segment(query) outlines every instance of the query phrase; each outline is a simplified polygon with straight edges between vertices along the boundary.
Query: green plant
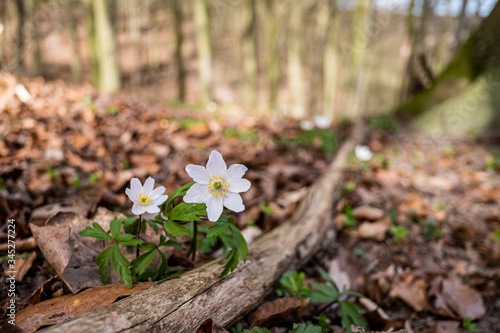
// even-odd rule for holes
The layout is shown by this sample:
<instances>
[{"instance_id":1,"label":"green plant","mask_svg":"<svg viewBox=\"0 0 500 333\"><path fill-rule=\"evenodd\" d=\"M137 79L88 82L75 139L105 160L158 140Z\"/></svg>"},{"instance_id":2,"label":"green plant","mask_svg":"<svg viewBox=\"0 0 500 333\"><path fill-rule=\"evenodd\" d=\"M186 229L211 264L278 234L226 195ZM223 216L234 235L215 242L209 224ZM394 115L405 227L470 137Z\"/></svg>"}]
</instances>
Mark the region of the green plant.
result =
<instances>
[{"instance_id":1,"label":"green plant","mask_svg":"<svg viewBox=\"0 0 500 333\"><path fill-rule=\"evenodd\" d=\"M320 140L320 148L327 153L334 153L338 146L338 142L336 133L330 129L318 129L317 128L307 131L303 131L295 137L291 139L282 139L283 143L288 146L296 144L297 145L303 145L310 146L314 144L316 140Z\"/></svg>"},{"instance_id":2,"label":"green plant","mask_svg":"<svg viewBox=\"0 0 500 333\"><path fill-rule=\"evenodd\" d=\"M82 103L88 107L92 112L94 114L96 113L96 109L92 99L90 96L84 96L82 99Z\"/></svg>"},{"instance_id":3,"label":"green plant","mask_svg":"<svg viewBox=\"0 0 500 333\"><path fill-rule=\"evenodd\" d=\"M486 171L487 170L494 170L500 168L500 150L496 149L492 149L494 150L490 150L490 155L487 160L485 164Z\"/></svg>"},{"instance_id":4,"label":"green plant","mask_svg":"<svg viewBox=\"0 0 500 333\"><path fill-rule=\"evenodd\" d=\"M244 142L251 142L256 143L259 141L259 137L257 133L253 130L250 130L242 131L238 129L229 127L224 129L223 134L224 137L236 137L240 139Z\"/></svg>"},{"instance_id":5,"label":"green plant","mask_svg":"<svg viewBox=\"0 0 500 333\"><path fill-rule=\"evenodd\" d=\"M106 113L109 115L115 115L117 112L117 108L113 105L108 105L106 109Z\"/></svg>"},{"instance_id":6,"label":"green plant","mask_svg":"<svg viewBox=\"0 0 500 333\"><path fill-rule=\"evenodd\" d=\"M368 260L371 258L370 255L360 248L356 247L353 251L354 254L363 259Z\"/></svg>"},{"instance_id":7,"label":"green plant","mask_svg":"<svg viewBox=\"0 0 500 333\"><path fill-rule=\"evenodd\" d=\"M446 146L448 147L444 147L441 151L442 155L447 157L452 156L454 156L456 153L455 147L453 146Z\"/></svg>"},{"instance_id":8,"label":"green plant","mask_svg":"<svg viewBox=\"0 0 500 333\"><path fill-rule=\"evenodd\" d=\"M52 168L50 164L47 164L46 168L46 172L49 176L51 180L53 180L59 176L59 173L55 170Z\"/></svg>"},{"instance_id":9,"label":"green plant","mask_svg":"<svg viewBox=\"0 0 500 333\"><path fill-rule=\"evenodd\" d=\"M443 203L437 203L436 206L437 209L441 211L444 210L445 210L445 204Z\"/></svg>"},{"instance_id":10,"label":"green plant","mask_svg":"<svg viewBox=\"0 0 500 333\"><path fill-rule=\"evenodd\" d=\"M428 221L423 224L423 230L424 238L429 241L430 240L441 237L443 230L443 229L438 227L436 221L433 219L429 219Z\"/></svg>"},{"instance_id":11,"label":"green plant","mask_svg":"<svg viewBox=\"0 0 500 333\"><path fill-rule=\"evenodd\" d=\"M280 288L277 289L276 292L278 296L288 296L295 295L304 298L308 296L311 290L306 286L302 285L305 277L305 273L303 272L289 271L291 272L284 273L279 281L280 283Z\"/></svg>"},{"instance_id":12,"label":"green plant","mask_svg":"<svg viewBox=\"0 0 500 333\"><path fill-rule=\"evenodd\" d=\"M311 325L306 324L302 323L296 324L294 322L293 327L293 329L288 333L321 333L322 331L322 327Z\"/></svg>"},{"instance_id":13,"label":"green plant","mask_svg":"<svg viewBox=\"0 0 500 333\"><path fill-rule=\"evenodd\" d=\"M376 116L370 119L369 122L370 127L375 130L379 130L396 131L399 127L399 125L394 115L390 114L388 115L382 115Z\"/></svg>"},{"instance_id":14,"label":"green plant","mask_svg":"<svg viewBox=\"0 0 500 333\"><path fill-rule=\"evenodd\" d=\"M391 228L391 232L393 233L393 241L398 244L401 239L405 239L408 237L408 233L405 228L401 226L397 226L393 225Z\"/></svg>"},{"instance_id":15,"label":"green plant","mask_svg":"<svg viewBox=\"0 0 500 333\"><path fill-rule=\"evenodd\" d=\"M500 242L500 229L497 229L491 233L491 235L494 241L499 242Z\"/></svg>"},{"instance_id":16,"label":"green plant","mask_svg":"<svg viewBox=\"0 0 500 333\"><path fill-rule=\"evenodd\" d=\"M92 184L96 183L100 178L100 175L99 174L94 172L95 173L90 173L88 176L89 183Z\"/></svg>"},{"instance_id":17,"label":"green plant","mask_svg":"<svg viewBox=\"0 0 500 333\"><path fill-rule=\"evenodd\" d=\"M260 202L260 206L261 210L264 215L269 215L273 213L273 207L265 202L263 201L264 202Z\"/></svg>"},{"instance_id":18,"label":"green plant","mask_svg":"<svg viewBox=\"0 0 500 333\"><path fill-rule=\"evenodd\" d=\"M78 178L73 178L72 180L72 184L73 188L77 189L81 187L82 183L82 181Z\"/></svg>"},{"instance_id":19,"label":"green plant","mask_svg":"<svg viewBox=\"0 0 500 333\"><path fill-rule=\"evenodd\" d=\"M470 332L479 332L479 329L475 323L473 323L471 319L467 317L463 317L465 318L462 318L462 325L464 329Z\"/></svg>"},{"instance_id":20,"label":"green plant","mask_svg":"<svg viewBox=\"0 0 500 333\"><path fill-rule=\"evenodd\" d=\"M354 216L353 211L351 206L347 205L346 204L343 211L345 215L345 219L343 221L344 226L348 227L349 228L355 227L357 225L357 221Z\"/></svg>"},{"instance_id":21,"label":"green plant","mask_svg":"<svg viewBox=\"0 0 500 333\"><path fill-rule=\"evenodd\" d=\"M356 184L354 183L355 182L347 181L344 186L344 189L348 191L354 191L356 188Z\"/></svg>"}]
</instances>

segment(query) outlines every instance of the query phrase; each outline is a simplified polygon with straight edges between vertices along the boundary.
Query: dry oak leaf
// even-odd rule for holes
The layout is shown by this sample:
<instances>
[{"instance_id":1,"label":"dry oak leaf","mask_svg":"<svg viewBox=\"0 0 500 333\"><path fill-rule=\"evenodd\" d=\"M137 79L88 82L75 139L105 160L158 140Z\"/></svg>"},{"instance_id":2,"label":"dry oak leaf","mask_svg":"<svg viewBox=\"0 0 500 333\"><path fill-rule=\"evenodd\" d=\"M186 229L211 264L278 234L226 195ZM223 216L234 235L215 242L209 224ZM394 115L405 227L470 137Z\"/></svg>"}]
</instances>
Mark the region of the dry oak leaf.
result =
<instances>
[{"instance_id":1,"label":"dry oak leaf","mask_svg":"<svg viewBox=\"0 0 500 333\"><path fill-rule=\"evenodd\" d=\"M16 313L16 323L27 332L34 332L41 326L58 324L72 318L95 310L111 304L120 297L129 296L153 286L157 284L157 281L152 283L143 283L135 284L130 290L126 285L122 284L108 285L86 290L78 294L71 294L44 301L35 305L26 308Z\"/></svg>"},{"instance_id":2,"label":"dry oak leaf","mask_svg":"<svg viewBox=\"0 0 500 333\"><path fill-rule=\"evenodd\" d=\"M424 279L416 277L407 270L404 275L397 278L394 282L391 290L389 296L393 298L399 298L402 300L417 312L424 311L429 309L429 305L427 299L427 291L428 283Z\"/></svg>"},{"instance_id":3,"label":"dry oak leaf","mask_svg":"<svg viewBox=\"0 0 500 333\"><path fill-rule=\"evenodd\" d=\"M252 321L251 328L255 326L262 327L271 328L279 324L283 321L290 315L301 308L307 306L309 299L300 299L295 296L289 297L279 298L275 300L267 302L260 306L254 313L252 317Z\"/></svg>"},{"instance_id":4,"label":"dry oak leaf","mask_svg":"<svg viewBox=\"0 0 500 333\"><path fill-rule=\"evenodd\" d=\"M206 320L205 320L196 331L196 333L229 333L228 331L223 328L210 318Z\"/></svg>"}]
</instances>

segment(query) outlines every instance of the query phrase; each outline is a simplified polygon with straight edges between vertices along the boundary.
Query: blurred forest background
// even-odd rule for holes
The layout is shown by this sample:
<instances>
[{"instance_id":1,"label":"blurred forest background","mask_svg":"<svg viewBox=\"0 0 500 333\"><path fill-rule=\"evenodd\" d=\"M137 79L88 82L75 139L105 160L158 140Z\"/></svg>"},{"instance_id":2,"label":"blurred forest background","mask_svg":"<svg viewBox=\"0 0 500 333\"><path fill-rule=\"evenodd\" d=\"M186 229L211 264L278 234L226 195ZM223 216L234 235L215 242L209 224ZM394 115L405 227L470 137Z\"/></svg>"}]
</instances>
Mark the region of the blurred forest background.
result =
<instances>
[{"instance_id":1,"label":"blurred forest background","mask_svg":"<svg viewBox=\"0 0 500 333\"><path fill-rule=\"evenodd\" d=\"M206 105L210 100L223 104L237 103L252 112L268 113L275 112L300 118L321 114L337 119L365 114L376 114L390 110L425 88L429 88L470 34L478 28L483 18L489 14L497 1L490 0L236 0L2 0L0 4L0 63L3 71L70 81L77 83L89 82L100 91L109 93L124 89L143 89L173 104L186 103Z\"/></svg>"}]
</instances>

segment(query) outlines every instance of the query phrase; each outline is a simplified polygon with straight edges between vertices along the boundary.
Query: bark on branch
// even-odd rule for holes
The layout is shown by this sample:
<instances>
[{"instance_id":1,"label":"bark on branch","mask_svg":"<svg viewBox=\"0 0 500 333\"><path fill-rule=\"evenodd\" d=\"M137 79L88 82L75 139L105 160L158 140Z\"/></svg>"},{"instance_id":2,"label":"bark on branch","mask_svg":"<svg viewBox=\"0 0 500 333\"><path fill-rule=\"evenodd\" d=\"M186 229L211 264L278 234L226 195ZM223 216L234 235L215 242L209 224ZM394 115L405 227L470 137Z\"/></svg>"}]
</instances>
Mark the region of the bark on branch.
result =
<instances>
[{"instance_id":1,"label":"bark on branch","mask_svg":"<svg viewBox=\"0 0 500 333\"><path fill-rule=\"evenodd\" d=\"M223 326L229 326L253 309L272 291L274 284L286 270L297 269L307 262L321 248L332 243L335 234L331 215L333 203L337 198L343 182L343 171L347 155L363 140L364 130L361 126L356 128L352 137L343 144L329 168L313 185L292 219L268 233L250 245L248 259L245 264L240 263L235 271L222 279L217 278L223 268L220 260L210 263L186 273L179 278L167 281L106 307L61 324L42 330L44 332L78 333L83 332L160 332L193 333L205 319L211 318Z\"/></svg>"}]
</instances>

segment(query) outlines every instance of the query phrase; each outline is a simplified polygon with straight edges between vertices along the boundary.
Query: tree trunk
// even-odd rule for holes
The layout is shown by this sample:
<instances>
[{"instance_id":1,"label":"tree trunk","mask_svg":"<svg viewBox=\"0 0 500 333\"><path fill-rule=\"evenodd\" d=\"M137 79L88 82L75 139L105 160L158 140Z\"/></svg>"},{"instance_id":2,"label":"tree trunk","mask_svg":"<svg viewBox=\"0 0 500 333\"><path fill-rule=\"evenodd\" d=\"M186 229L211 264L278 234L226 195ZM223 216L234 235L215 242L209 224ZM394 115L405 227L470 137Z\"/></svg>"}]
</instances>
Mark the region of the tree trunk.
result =
<instances>
[{"instance_id":1,"label":"tree trunk","mask_svg":"<svg viewBox=\"0 0 500 333\"><path fill-rule=\"evenodd\" d=\"M213 94L212 60L212 56L210 36L210 27L207 0L193 0L193 12L196 29L196 42L198 55L199 71L201 86L201 99L203 103L207 103L213 99L212 92Z\"/></svg>"},{"instance_id":2,"label":"tree trunk","mask_svg":"<svg viewBox=\"0 0 500 333\"><path fill-rule=\"evenodd\" d=\"M99 67L97 44L95 26L95 18L94 11L92 7L92 0L83 0L85 8L85 22L89 47L90 77L91 84L98 87Z\"/></svg>"},{"instance_id":3,"label":"tree trunk","mask_svg":"<svg viewBox=\"0 0 500 333\"><path fill-rule=\"evenodd\" d=\"M360 117L365 106L366 100L367 81L368 82L366 67L366 56L369 46L369 39L367 36L370 18L371 6L371 0L358 0L353 20L354 42L354 46L352 55L351 74L353 81L351 87L350 98L348 110L348 116L354 118Z\"/></svg>"},{"instance_id":4,"label":"tree trunk","mask_svg":"<svg viewBox=\"0 0 500 333\"><path fill-rule=\"evenodd\" d=\"M103 92L110 93L118 91L121 85L120 80L120 73L113 30L108 12L107 5L105 0L92 0L93 8L95 29L97 50L99 66L98 67L98 89Z\"/></svg>"},{"instance_id":5,"label":"tree trunk","mask_svg":"<svg viewBox=\"0 0 500 333\"><path fill-rule=\"evenodd\" d=\"M455 49L458 49L459 47L466 38L467 30L466 13L466 9L468 1L469 0L462 0L462 5L460 13L458 19L458 23L455 35L456 42Z\"/></svg>"},{"instance_id":6,"label":"tree trunk","mask_svg":"<svg viewBox=\"0 0 500 333\"><path fill-rule=\"evenodd\" d=\"M17 40L16 60L17 66L22 66L25 51L24 49L25 45L24 41L25 35L25 30L24 23L26 19L24 0L16 0L15 3L18 16L17 29L17 37L16 42Z\"/></svg>"},{"instance_id":7,"label":"tree trunk","mask_svg":"<svg viewBox=\"0 0 500 333\"><path fill-rule=\"evenodd\" d=\"M365 132L359 126L350 140L343 144L329 168L314 184L299 206L293 218L249 245L249 255L246 264L240 263L234 272L219 280L218 276L222 268L220 260L210 263L186 273L179 278L167 281L108 306L65 323L42 330L42 332L62 332L66 333L81 332L163 332L194 333L203 321L210 318L222 325L228 327L257 306L272 289L274 284L286 270L301 268L320 249L331 246L334 240L335 228L332 218L332 206L339 196L343 180L343 171L346 165L346 157L363 138Z\"/></svg>"},{"instance_id":8,"label":"tree trunk","mask_svg":"<svg viewBox=\"0 0 500 333\"><path fill-rule=\"evenodd\" d=\"M42 74L42 59L40 45L40 36L37 29L35 24L36 2L35 0L25 0L25 15L26 19L23 23L25 27L24 28L24 33L28 35L28 37L30 44L30 60L29 73L30 77L34 77Z\"/></svg>"},{"instance_id":9,"label":"tree trunk","mask_svg":"<svg viewBox=\"0 0 500 333\"><path fill-rule=\"evenodd\" d=\"M67 20L68 29L70 34L72 54L71 67L71 71L74 83L80 84L82 80L82 70L80 57L79 46L78 31L78 27L76 19L73 13L73 8L77 3L73 0L69 0L65 3L67 8L65 8Z\"/></svg>"},{"instance_id":10,"label":"tree trunk","mask_svg":"<svg viewBox=\"0 0 500 333\"><path fill-rule=\"evenodd\" d=\"M277 104L277 100L280 78L279 48L278 45L278 27L275 9L273 0L266 0L266 20L268 36L268 45L267 52L268 50L267 76L269 96L268 101L269 109L275 110Z\"/></svg>"},{"instance_id":11,"label":"tree trunk","mask_svg":"<svg viewBox=\"0 0 500 333\"><path fill-rule=\"evenodd\" d=\"M337 50L338 38L338 33L340 25L339 19L337 13L338 10L336 0L328 0L329 12L328 27L325 47L324 51L323 68L323 114L328 116L333 119L336 113L335 103L336 99L338 76L338 59L339 59Z\"/></svg>"},{"instance_id":12,"label":"tree trunk","mask_svg":"<svg viewBox=\"0 0 500 333\"><path fill-rule=\"evenodd\" d=\"M289 91L291 106L291 115L297 118L302 118L306 116L306 92L304 91L303 64L303 54L304 26L302 13L303 5L303 1L299 0L291 4L291 11L289 19L287 40L288 48L288 75Z\"/></svg>"},{"instance_id":13,"label":"tree trunk","mask_svg":"<svg viewBox=\"0 0 500 333\"><path fill-rule=\"evenodd\" d=\"M133 69L131 75L131 87L139 87L141 84L142 58L141 55L142 51L141 38L141 6L137 0L129 0L127 4L128 9L129 33L129 38L131 45L133 56Z\"/></svg>"},{"instance_id":14,"label":"tree trunk","mask_svg":"<svg viewBox=\"0 0 500 333\"><path fill-rule=\"evenodd\" d=\"M256 45L256 7L255 0L247 0L242 3L243 8L244 26L242 37L243 65L244 79L245 83L244 94L245 106L251 109L255 109L256 105L257 74Z\"/></svg>"},{"instance_id":15,"label":"tree trunk","mask_svg":"<svg viewBox=\"0 0 500 333\"><path fill-rule=\"evenodd\" d=\"M175 41L174 56L176 64L177 70L177 74L178 96L179 101L184 102L185 100L185 90L186 82L184 64L182 56L182 49L183 41L184 37L182 27L183 19L183 15L181 5L181 0L170 0L172 15L174 21L175 35Z\"/></svg>"},{"instance_id":16,"label":"tree trunk","mask_svg":"<svg viewBox=\"0 0 500 333\"><path fill-rule=\"evenodd\" d=\"M151 71L156 72L160 69L160 43L159 41L160 37L159 31L160 27L159 20L157 12L159 8L158 4L155 4L155 0L150 0L148 6L149 23L148 30L148 66Z\"/></svg>"}]
</instances>

